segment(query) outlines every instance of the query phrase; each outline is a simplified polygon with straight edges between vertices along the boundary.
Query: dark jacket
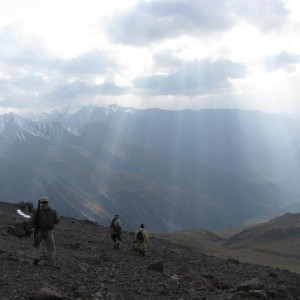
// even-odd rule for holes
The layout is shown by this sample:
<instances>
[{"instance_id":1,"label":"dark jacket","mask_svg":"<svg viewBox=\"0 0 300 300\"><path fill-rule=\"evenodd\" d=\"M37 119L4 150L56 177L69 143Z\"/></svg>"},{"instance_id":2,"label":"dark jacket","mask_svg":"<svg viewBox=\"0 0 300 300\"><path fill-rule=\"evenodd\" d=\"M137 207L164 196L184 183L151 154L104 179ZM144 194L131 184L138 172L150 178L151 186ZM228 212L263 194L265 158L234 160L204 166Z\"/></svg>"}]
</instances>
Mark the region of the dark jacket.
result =
<instances>
[{"instance_id":1,"label":"dark jacket","mask_svg":"<svg viewBox=\"0 0 300 300\"><path fill-rule=\"evenodd\" d=\"M54 220L54 224L58 224L60 221L60 217L58 213L54 210L47 204L41 204L40 208L38 208L42 211L43 210L47 212L52 214ZM34 213L31 219L30 220L30 224L34 227L36 228L39 227L38 221L38 209L35 209Z\"/></svg>"}]
</instances>

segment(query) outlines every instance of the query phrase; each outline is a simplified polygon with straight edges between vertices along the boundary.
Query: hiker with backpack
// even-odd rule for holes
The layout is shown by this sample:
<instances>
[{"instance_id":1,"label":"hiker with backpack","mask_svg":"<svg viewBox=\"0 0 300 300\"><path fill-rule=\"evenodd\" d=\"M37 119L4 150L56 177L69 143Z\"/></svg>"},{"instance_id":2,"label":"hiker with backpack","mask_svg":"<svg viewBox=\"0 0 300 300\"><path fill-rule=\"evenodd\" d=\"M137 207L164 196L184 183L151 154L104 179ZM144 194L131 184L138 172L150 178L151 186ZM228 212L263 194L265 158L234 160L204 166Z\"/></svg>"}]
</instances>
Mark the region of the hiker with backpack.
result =
<instances>
[{"instance_id":1,"label":"hiker with backpack","mask_svg":"<svg viewBox=\"0 0 300 300\"><path fill-rule=\"evenodd\" d=\"M36 266L40 261L40 252L41 244L44 240L47 248L47 262L49 266L55 266L55 261L56 251L54 239L53 232L54 225L60 223L60 218L57 212L51 208L48 204L48 197L41 197L38 203L38 207L35 211L30 222L34 229L34 238L33 257L34 261L33 262Z\"/></svg>"},{"instance_id":2,"label":"hiker with backpack","mask_svg":"<svg viewBox=\"0 0 300 300\"><path fill-rule=\"evenodd\" d=\"M139 229L136 231L135 238L135 244L137 249L142 256L145 256L146 248L146 247L149 242L148 234L147 233L144 228L146 226L143 224L141 224Z\"/></svg>"},{"instance_id":3,"label":"hiker with backpack","mask_svg":"<svg viewBox=\"0 0 300 300\"><path fill-rule=\"evenodd\" d=\"M111 237L114 243L114 248L117 249L119 248L119 241L122 242L122 229L121 222L119 218L119 215L116 214L111 222L110 229L110 231Z\"/></svg>"}]
</instances>

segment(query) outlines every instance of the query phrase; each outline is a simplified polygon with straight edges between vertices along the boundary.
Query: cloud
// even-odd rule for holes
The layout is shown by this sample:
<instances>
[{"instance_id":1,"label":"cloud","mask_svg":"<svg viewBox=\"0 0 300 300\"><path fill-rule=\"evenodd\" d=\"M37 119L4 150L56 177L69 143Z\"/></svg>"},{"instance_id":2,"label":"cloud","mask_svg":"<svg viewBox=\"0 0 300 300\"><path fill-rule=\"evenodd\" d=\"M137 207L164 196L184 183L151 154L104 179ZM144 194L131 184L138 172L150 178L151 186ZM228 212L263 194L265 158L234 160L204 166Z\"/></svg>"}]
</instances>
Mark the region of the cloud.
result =
<instances>
[{"instance_id":1,"label":"cloud","mask_svg":"<svg viewBox=\"0 0 300 300\"><path fill-rule=\"evenodd\" d=\"M52 64L52 58L46 55L45 50L42 46L41 42L37 39L32 37L28 37L24 36L18 26L14 24L3 27L0 32L0 61L7 65L16 66L25 66L36 67L42 65L46 66Z\"/></svg>"},{"instance_id":2,"label":"cloud","mask_svg":"<svg viewBox=\"0 0 300 300\"><path fill-rule=\"evenodd\" d=\"M87 102L108 103L121 103L126 106L132 103L138 106L149 105L149 98L156 107L181 108L199 106L200 101L210 108L210 100L220 107L251 107L250 102L255 106L263 99L268 99L266 110L270 109L273 99L290 98L297 102L300 55L300 45L298 37L300 7L296 0L133 0L124 7L122 1L113 1L101 6L100 14L96 13L99 8L99 2L94 1L87 6L83 0L76 1L76 13L68 13L69 5L52 4L50 13L41 6L38 10L34 10L35 1L27 0L26 8L15 10L14 5L9 5L9 10L1 9L0 16L0 111L4 105L5 109L23 107L43 109L56 105L78 104ZM260 82L271 82L268 86Z\"/></svg>"},{"instance_id":3,"label":"cloud","mask_svg":"<svg viewBox=\"0 0 300 300\"><path fill-rule=\"evenodd\" d=\"M116 43L120 43L138 45L144 45L148 43L154 43L166 39L174 39L183 36L189 36L201 38L217 33L221 33L226 31L237 25L241 19L265 31L281 28L287 19L288 11L281 0L235 0L231 1L217 0L171 0L155 1L142 1L138 2L137 6L131 10L113 17L107 25L106 28L109 38Z\"/></svg>"},{"instance_id":4,"label":"cloud","mask_svg":"<svg viewBox=\"0 0 300 300\"><path fill-rule=\"evenodd\" d=\"M36 98L40 92L45 86L45 82L42 77L34 74L29 75L25 72L14 72L10 78L0 78L0 105L8 107L9 106L23 107L30 104L31 100Z\"/></svg>"},{"instance_id":5,"label":"cloud","mask_svg":"<svg viewBox=\"0 0 300 300\"><path fill-rule=\"evenodd\" d=\"M235 21L228 6L228 2L223 0L165 0L163 1L140 1L137 6L133 9L113 17L107 25L106 29L110 39L117 43L141 45L158 41L164 39L174 38L186 35L205 35L221 31L232 26Z\"/></svg>"},{"instance_id":6,"label":"cloud","mask_svg":"<svg viewBox=\"0 0 300 300\"><path fill-rule=\"evenodd\" d=\"M275 71L279 69L283 69L289 72L297 70L296 69L296 65L300 63L300 54L290 53L286 52L282 52L278 54L268 58L265 63L267 70L271 72Z\"/></svg>"},{"instance_id":7,"label":"cloud","mask_svg":"<svg viewBox=\"0 0 300 300\"><path fill-rule=\"evenodd\" d=\"M71 103L76 99L83 99L99 95L112 96L123 94L126 90L118 86L111 81L104 81L117 71L119 67L109 53L103 50L96 49L68 59L57 57L47 52L39 40L34 37L26 38L18 26L14 24L3 28L0 30L0 105L4 107L13 106L22 108L26 106L37 102L41 105L46 105L49 100L49 106L56 102ZM102 78L103 83L99 84L94 84L96 76Z\"/></svg>"},{"instance_id":8,"label":"cloud","mask_svg":"<svg viewBox=\"0 0 300 300\"><path fill-rule=\"evenodd\" d=\"M278 30L286 23L289 12L286 8L282 0L245 0L241 1L239 0L235 0L233 4L235 14L251 24L259 28L263 31Z\"/></svg>"},{"instance_id":9,"label":"cloud","mask_svg":"<svg viewBox=\"0 0 300 300\"><path fill-rule=\"evenodd\" d=\"M209 93L221 92L219 90L229 89L229 78L242 78L245 74L245 68L242 64L233 62L228 60L211 61L208 59L204 59L199 61L187 62L179 66L176 72L168 74L157 74L139 77L134 80L133 84L135 88L154 95L182 95L190 96L203 95Z\"/></svg>"},{"instance_id":10,"label":"cloud","mask_svg":"<svg viewBox=\"0 0 300 300\"><path fill-rule=\"evenodd\" d=\"M74 99L86 99L101 95L112 96L123 95L127 90L118 86L112 82L105 82L101 84L91 84L81 81L76 81L71 83L66 83L54 86L46 93L48 94L42 95L47 99L57 102L66 103L74 101Z\"/></svg>"},{"instance_id":11,"label":"cloud","mask_svg":"<svg viewBox=\"0 0 300 300\"><path fill-rule=\"evenodd\" d=\"M118 68L115 60L111 59L109 54L107 52L100 50L94 50L89 52L85 53L74 58L64 60L60 60L56 62L53 67L63 72L73 74L81 74L85 73L90 74L105 74L107 71Z\"/></svg>"},{"instance_id":12,"label":"cloud","mask_svg":"<svg viewBox=\"0 0 300 300\"><path fill-rule=\"evenodd\" d=\"M56 57L48 53L39 40L33 38L27 39L20 34L18 27L10 25L1 30L0 35L0 60L7 65L19 67L25 67L29 69L33 69L40 72L47 70L70 74L105 74L107 71L118 68L116 62L111 58L109 53L103 50L96 49L82 54L76 57L64 59Z\"/></svg>"}]
</instances>

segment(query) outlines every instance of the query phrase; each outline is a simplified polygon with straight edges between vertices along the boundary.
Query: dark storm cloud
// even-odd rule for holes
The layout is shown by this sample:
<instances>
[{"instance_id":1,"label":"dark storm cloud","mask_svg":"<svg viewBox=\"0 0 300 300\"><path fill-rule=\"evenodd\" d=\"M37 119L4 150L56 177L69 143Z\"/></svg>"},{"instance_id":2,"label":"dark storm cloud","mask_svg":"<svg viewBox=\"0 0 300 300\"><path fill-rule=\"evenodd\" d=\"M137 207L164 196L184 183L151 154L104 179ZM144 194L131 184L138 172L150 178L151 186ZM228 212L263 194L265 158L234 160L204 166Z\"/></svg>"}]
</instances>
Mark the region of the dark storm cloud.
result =
<instances>
[{"instance_id":1,"label":"dark storm cloud","mask_svg":"<svg viewBox=\"0 0 300 300\"><path fill-rule=\"evenodd\" d=\"M275 71L279 69L283 69L287 71L292 71L296 70L296 64L300 64L300 54L282 52L279 54L274 56L267 59L265 65L268 71L273 72L271 71Z\"/></svg>"},{"instance_id":2,"label":"dark storm cloud","mask_svg":"<svg viewBox=\"0 0 300 300\"><path fill-rule=\"evenodd\" d=\"M221 90L229 88L228 80L231 78L242 78L245 74L245 67L241 64L226 60L213 61L206 59L199 61L195 61L182 64L176 72L169 74L160 74L156 75L139 77L134 80L134 88L141 90L145 93L157 95L175 95L194 96L217 92Z\"/></svg>"}]
</instances>

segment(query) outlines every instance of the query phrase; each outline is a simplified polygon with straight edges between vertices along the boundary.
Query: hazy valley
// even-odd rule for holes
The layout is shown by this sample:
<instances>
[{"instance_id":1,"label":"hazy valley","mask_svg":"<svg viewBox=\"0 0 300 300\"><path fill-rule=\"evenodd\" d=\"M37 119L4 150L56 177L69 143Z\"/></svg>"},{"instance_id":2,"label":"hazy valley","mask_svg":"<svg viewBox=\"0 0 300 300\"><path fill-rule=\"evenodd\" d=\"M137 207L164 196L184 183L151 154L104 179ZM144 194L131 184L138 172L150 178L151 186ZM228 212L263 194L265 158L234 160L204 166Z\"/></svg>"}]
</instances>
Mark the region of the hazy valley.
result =
<instances>
[{"instance_id":1,"label":"hazy valley","mask_svg":"<svg viewBox=\"0 0 300 300\"><path fill-rule=\"evenodd\" d=\"M297 183L300 173L299 157L300 145L300 120L252 111L227 110L167 111L157 109L137 110L113 106L106 108L88 106L58 111L32 118L9 114L0 116L0 167L2 171L0 177L1 200L8 202L30 201L36 202L42 194L46 194L56 209L65 215L80 218L91 218L104 225L115 212L120 214L125 228L131 230L144 221L151 232L178 231L187 228L203 228L214 230L240 226L260 220L269 219L289 211L298 212L300 200L300 188Z\"/></svg>"}]
</instances>

